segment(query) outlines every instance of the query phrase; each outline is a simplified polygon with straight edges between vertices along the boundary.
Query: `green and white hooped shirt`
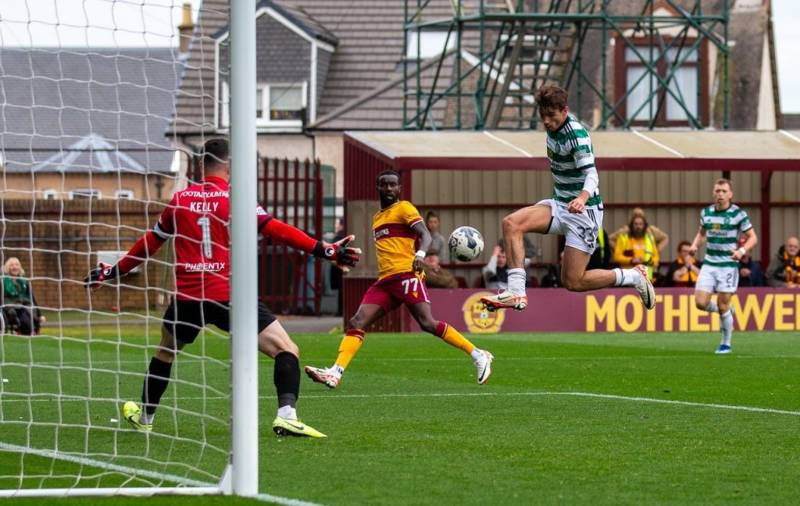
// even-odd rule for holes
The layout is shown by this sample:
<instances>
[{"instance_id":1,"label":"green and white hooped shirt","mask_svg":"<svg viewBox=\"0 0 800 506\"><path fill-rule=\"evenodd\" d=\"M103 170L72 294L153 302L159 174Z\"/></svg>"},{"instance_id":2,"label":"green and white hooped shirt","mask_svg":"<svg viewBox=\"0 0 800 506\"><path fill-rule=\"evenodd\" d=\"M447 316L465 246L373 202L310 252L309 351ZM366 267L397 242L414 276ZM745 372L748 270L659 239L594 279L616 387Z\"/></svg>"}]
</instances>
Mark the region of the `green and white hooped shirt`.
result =
<instances>
[{"instance_id":1,"label":"green and white hooped shirt","mask_svg":"<svg viewBox=\"0 0 800 506\"><path fill-rule=\"evenodd\" d=\"M704 208L701 213L701 226L705 230L707 244L704 265L719 267L738 267L738 262L732 259L731 255L737 248L737 239L740 234L754 228L746 212L735 204L731 204L726 210L716 210L714 205Z\"/></svg>"}]
</instances>

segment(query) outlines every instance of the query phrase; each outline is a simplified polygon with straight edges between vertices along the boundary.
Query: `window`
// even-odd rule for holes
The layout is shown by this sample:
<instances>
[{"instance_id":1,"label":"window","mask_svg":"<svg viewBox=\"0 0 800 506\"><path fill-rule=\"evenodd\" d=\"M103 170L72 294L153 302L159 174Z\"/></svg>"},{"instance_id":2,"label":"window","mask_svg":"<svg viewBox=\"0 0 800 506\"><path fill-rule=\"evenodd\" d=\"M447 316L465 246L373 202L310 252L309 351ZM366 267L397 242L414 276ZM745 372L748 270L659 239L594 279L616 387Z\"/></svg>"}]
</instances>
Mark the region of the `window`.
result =
<instances>
[{"instance_id":1,"label":"window","mask_svg":"<svg viewBox=\"0 0 800 506\"><path fill-rule=\"evenodd\" d=\"M630 120L633 125L646 125L655 117L655 126L693 126L690 116L697 119L701 125L708 125L708 109L707 62L705 44L701 44L699 49L692 47L694 42L687 39L681 47L670 47L665 49L649 46L649 39L644 39L640 42L634 41L635 49L621 40L616 41L617 55L616 92L618 101L626 96L619 110L620 115L617 119L621 124L621 119ZM646 61L652 63L661 79L665 80L670 77L668 87L664 87L657 77L647 70ZM666 40L664 45L669 46L670 41Z\"/></svg>"},{"instance_id":2,"label":"window","mask_svg":"<svg viewBox=\"0 0 800 506\"><path fill-rule=\"evenodd\" d=\"M45 200L56 200L58 197L58 193L56 190L52 189L47 189L49 190L44 190L42 193L42 198Z\"/></svg>"},{"instance_id":3,"label":"window","mask_svg":"<svg viewBox=\"0 0 800 506\"><path fill-rule=\"evenodd\" d=\"M286 128L300 130L303 126L307 104L307 82L302 83L280 84L273 84L259 83L256 92L256 122L258 127L270 127L280 129ZM224 81L221 84L221 102L220 127L225 128L229 127L230 115L230 91L228 83Z\"/></svg>"},{"instance_id":4,"label":"window","mask_svg":"<svg viewBox=\"0 0 800 506\"><path fill-rule=\"evenodd\" d=\"M133 190L116 190L114 195L116 199L132 199L134 198L134 194Z\"/></svg>"},{"instance_id":5,"label":"window","mask_svg":"<svg viewBox=\"0 0 800 506\"><path fill-rule=\"evenodd\" d=\"M407 44L406 57L410 59L416 59L419 53L419 58L424 59L436 56L449 49L455 48L456 34L451 34L448 41L447 32L441 31L409 31L407 37Z\"/></svg>"},{"instance_id":6,"label":"window","mask_svg":"<svg viewBox=\"0 0 800 506\"><path fill-rule=\"evenodd\" d=\"M101 193L99 190L91 189L75 189L69 192L69 199L101 199Z\"/></svg>"}]
</instances>

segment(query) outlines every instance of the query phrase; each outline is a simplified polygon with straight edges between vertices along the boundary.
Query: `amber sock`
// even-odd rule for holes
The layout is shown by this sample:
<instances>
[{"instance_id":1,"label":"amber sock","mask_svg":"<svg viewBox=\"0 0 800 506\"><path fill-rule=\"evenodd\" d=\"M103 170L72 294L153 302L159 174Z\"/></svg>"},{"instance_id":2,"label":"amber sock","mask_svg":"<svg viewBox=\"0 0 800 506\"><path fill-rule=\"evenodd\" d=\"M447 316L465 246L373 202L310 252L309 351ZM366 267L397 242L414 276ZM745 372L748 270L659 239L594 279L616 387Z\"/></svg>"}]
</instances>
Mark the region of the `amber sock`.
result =
<instances>
[{"instance_id":1,"label":"amber sock","mask_svg":"<svg viewBox=\"0 0 800 506\"><path fill-rule=\"evenodd\" d=\"M468 340L457 330L445 322L439 321L436 328L436 335L441 338L443 341L452 346L458 348L471 355L476 348L472 343Z\"/></svg>"},{"instance_id":2,"label":"amber sock","mask_svg":"<svg viewBox=\"0 0 800 506\"><path fill-rule=\"evenodd\" d=\"M362 345L365 333L363 329L352 329L347 331L340 344L338 352L339 351L334 367L341 373L345 370Z\"/></svg>"}]
</instances>

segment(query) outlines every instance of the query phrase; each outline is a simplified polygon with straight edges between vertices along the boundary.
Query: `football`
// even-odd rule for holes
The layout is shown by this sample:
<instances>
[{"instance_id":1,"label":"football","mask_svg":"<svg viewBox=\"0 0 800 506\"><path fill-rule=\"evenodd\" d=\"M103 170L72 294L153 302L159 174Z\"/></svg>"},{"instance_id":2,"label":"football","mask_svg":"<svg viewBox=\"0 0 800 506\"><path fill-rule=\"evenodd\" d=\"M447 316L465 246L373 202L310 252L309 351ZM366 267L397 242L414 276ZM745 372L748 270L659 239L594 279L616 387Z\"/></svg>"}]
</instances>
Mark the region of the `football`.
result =
<instances>
[{"instance_id":1,"label":"football","mask_svg":"<svg viewBox=\"0 0 800 506\"><path fill-rule=\"evenodd\" d=\"M482 236L478 230L472 227L466 226L462 226L455 229L451 234L449 238L449 242L450 258L461 261L471 261L481 255L484 247L484 241Z\"/></svg>"}]
</instances>

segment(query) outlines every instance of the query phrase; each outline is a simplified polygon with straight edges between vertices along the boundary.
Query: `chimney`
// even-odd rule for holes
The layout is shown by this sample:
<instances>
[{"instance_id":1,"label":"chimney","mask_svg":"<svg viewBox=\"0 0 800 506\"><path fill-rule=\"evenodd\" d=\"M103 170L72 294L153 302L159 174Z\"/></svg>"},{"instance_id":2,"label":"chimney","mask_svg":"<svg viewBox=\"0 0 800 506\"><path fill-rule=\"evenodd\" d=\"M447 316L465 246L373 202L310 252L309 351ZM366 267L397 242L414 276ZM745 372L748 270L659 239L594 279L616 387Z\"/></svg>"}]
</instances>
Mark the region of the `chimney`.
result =
<instances>
[{"instance_id":1,"label":"chimney","mask_svg":"<svg viewBox=\"0 0 800 506\"><path fill-rule=\"evenodd\" d=\"M188 51L194 27L192 20L191 2L187 1L182 4L182 22L178 25L179 35L179 53L184 54Z\"/></svg>"}]
</instances>

